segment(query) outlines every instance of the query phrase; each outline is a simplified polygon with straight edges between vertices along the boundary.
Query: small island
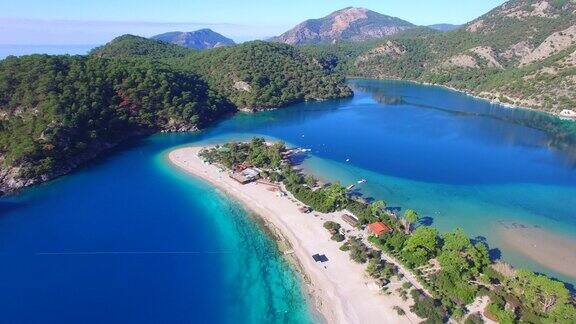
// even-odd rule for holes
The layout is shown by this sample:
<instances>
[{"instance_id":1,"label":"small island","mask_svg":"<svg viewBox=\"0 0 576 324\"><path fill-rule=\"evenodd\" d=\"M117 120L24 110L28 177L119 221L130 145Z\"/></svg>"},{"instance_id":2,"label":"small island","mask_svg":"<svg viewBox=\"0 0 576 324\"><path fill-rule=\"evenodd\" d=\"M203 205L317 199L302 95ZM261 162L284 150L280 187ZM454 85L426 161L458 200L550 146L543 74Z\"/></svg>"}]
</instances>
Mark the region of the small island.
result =
<instances>
[{"instance_id":1,"label":"small island","mask_svg":"<svg viewBox=\"0 0 576 324\"><path fill-rule=\"evenodd\" d=\"M384 201L369 202L351 196L346 188L338 183L322 184L311 175L305 175L290 163L292 155L303 153L298 149L289 149L282 143L270 143L261 138L255 138L250 142L235 142L209 147L183 147L170 152L167 157L172 164L210 183L240 202L280 232L291 246L284 253L296 257L316 307L330 323L415 322L441 323L450 319L467 323L498 322L502 323L525 322L567 323L576 321L574 298L563 283L524 269L515 269L504 263L491 260L485 243L472 240L460 228L441 235L434 227L418 225L418 212L409 209L400 214L397 209L387 207Z\"/></svg>"}]
</instances>

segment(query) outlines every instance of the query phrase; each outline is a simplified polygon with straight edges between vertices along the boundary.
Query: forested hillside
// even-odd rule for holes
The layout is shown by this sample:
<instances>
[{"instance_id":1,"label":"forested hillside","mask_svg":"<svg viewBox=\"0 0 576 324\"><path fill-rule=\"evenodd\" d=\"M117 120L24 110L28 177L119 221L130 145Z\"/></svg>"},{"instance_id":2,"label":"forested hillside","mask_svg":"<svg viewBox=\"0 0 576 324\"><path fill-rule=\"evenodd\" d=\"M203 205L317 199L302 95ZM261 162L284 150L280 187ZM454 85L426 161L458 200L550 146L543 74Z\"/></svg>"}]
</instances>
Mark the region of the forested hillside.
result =
<instances>
[{"instance_id":1,"label":"forested hillside","mask_svg":"<svg viewBox=\"0 0 576 324\"><path fill-rule=\"evenodd\" d=\"M143 57L157 59L166 59L172 57L181 57L189 54L192 50L181 47L177 45L154 40L150 40L142 37L131 35L123 35L102 46L93 49L90 53L91 56L110 58L122 58L138 56Z\"/></svg>"},{"instance_id":2,"label":"forested hillside","mask_svg":"<svg viewBox=\"0 0 576 324\"><path fill-rule=\"evenodd\" d=\"M342 77L328 72L299 51L287 45L256 42L238 46L200 52L140 37L126 35L92 51L89 56L60 56L34 55L17 58L12 56L0 61L0 192L5 193L64 174L130 137L161 131L179 131L200 129L224 115L240 108L254 110L281 106L304 100L318 100L348 96L352 94Z\"/></svg>"},{"instance_id":3,"label":"forested hillside","mask_svg":"<svg viewBox=\"0 0 576 324\"><path fill-rule=\"evenodd\" d=\"M224 98L211 90L197 75L173 71L164 66L143 59L115 60L81 57L35 55L21 58L8 58L0 63L0 103L2 118L0 133L0 147L3 166L2 179L18 187L42 180L70 170L85 160L131 136L162 130L191 130L201 128L225 113L233 110L233 106Z\"/></svg>"},{"instance_id":4,"label":"forested hillside","mask_svg":"<svg viewBox=\"0 0 576 324\"><path fill-rule=\"evenodd\" d=\"M278 107L306 100L322 100L350 96L352 93L341 74L333 73L294 47L289 45L256 41L234 46L222 47L204 51L185 49L176 45L163 43L136 36L127 35L118 38L106 45L93 51L92 56L112 58L147 57L157 58L174 69L180 71L197 73L212 86L214 90L224 95L237 107L244 110L254 110ZM164 54L158 49L165 45L166 50Z\"/></svg>"},{"instance_id":5,"label":"forested hillside","mask_svg":"<svg viewBox=\"0 0 576 324\"><path fill-rule=\"evenodd\" d=\"M223 93L238 107L253 110L271 108L306 100L322 100L338 97L345 97L353 95L341 74L327 73L319 64L290 45L271 43L256 41L232 47L219 48L208 52L202 52L185 58L185 63L179 65L192 67L206 78L210 84Z\"/></svg>"},{"instance_id":6,"label":"forested hillside","mask_svg":"<svg viewBox=\"0 0 576 324\"><path fill-rule=\"evenodd\" d=\"M456 30L442 33L425 28L412 29L378 41L361 45L346 43L326 45L304 49L323 61L330 57L332 65L350 75L379 78L398 78L445 85L469 92L479 96L507 103L541 109L555 113L576 107L576 16L576 0L512 0Z\"/></svg>"}]
</instances>

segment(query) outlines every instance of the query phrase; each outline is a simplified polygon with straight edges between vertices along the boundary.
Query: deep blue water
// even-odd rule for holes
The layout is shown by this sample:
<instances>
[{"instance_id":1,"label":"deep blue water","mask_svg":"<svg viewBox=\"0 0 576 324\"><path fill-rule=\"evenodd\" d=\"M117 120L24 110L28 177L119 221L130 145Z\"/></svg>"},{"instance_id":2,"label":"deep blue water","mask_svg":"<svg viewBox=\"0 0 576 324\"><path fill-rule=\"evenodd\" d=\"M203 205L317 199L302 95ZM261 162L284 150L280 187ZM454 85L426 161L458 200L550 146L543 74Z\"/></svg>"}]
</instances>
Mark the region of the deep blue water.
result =
<instances>
[{"instance_id":1,"label":"deep blue water","mask_svg":"<svg viewBox=\"0 0 576 324\"><path fill-rule=\"evenodd\" d=\"M354 80L355 98L346 100L303 104L279 110L254 114L238 114L201 133L160 135L132 143L107 157L68 176L9 198L0 199L0 255L2 259L0 292L1 318L9 322L42 322L48 318L57 322L229 322L309 322L311 317L297 276L279 256L273 244L245 211L206 185L172 168L163 161L163 154L172 147L189 143L211 143L262 135L314 150L301 165L327 180L339 180L348 184L365 177L369 182L358 187L360 193L397 205L415 208L443 231L461 226L471 235L485 237L491 245L500 247L506 260L574 282L574 278L563 277L504 246L495 229L502 220L532 224L576 238L576 217L573 207L576 195L575 147L568 143L558 146L557 137L526 126L547 116L529 111L508 109L444 89L401 82Z\"/></svg>"},{"instance_id":2,"label":"deep blue water","mask_svg":"<svg viewBox=\"0 0 576 324\"><path fill-rule=\"evenodd\" d=\"M0 205L0 297L0 323L98 323L239 323L307 323L311 317L297 277L291 267L278 254L275 245L245 211L210 187L167 166L161 152L168 147L187 142L191 136L156 136L120 149L117 153L73 174L15 197L3 199Z\"/></svg>"}]
</instances>

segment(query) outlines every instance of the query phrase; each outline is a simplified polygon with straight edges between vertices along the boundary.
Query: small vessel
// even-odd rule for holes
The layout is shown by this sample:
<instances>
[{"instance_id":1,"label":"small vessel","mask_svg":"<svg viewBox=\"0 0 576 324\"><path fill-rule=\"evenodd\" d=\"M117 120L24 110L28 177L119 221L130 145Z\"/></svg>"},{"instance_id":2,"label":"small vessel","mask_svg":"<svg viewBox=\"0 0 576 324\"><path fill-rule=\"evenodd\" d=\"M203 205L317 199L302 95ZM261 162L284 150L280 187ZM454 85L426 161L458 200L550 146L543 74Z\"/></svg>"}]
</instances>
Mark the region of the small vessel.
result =
<instances>
[{"instance_id":1,"label":"small vessel","mask_svg":"<svg viewBox=\"0 0 576 324\"><path fill-rule=\"evenodd\" d=\"M348 158L347 157L346 162L349 162L351 160Z\"/></svg>"},{"instance_id":2,"label":"small vessel","mask_svg":"<svg viewBox=\"0 0 576 324\"><path fill-rule=\"evenodd\" d=\"M366 183L368 181L365 179L360 179L362 180L358 180L357 183L360 184Z\"/></svg>"},{"instance_id":3,"label":"small vessel","mask_svg":"<svg viewBox=\"0 0 576 324\"><path fill-rule=\"evenodd\" d=\"M347 190L351 190L353 187L354 189L354 186L356 185L352 184L350 185L345 189Z\"/></svg>"}]
</instances>

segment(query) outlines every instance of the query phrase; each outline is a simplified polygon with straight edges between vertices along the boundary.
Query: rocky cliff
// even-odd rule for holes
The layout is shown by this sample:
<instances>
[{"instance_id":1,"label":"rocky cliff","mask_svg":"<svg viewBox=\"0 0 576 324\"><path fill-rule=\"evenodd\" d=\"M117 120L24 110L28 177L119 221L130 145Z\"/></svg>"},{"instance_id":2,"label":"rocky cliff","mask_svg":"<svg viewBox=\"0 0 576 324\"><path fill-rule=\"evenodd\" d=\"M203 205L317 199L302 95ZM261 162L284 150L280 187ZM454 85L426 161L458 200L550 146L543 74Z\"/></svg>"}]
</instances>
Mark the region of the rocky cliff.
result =
<instances>
[{"instance_id":1,"label":"rocky cliff","mask_svg":"<svg viewBox=\"0 0 576 324\"><path fill-rule=\"evenodd\" d=\"M385 15L363 8L356 8L350 7L335 12L323 18L308 20L298 25L292 29L277 37L273 38L274 41L295 45L333 42L339 40L343 40L362 41L372 39L381 38L385 36L392 35L403 30L415 27L414 25L401 19Z\"/></svg>"}]
</instances>

